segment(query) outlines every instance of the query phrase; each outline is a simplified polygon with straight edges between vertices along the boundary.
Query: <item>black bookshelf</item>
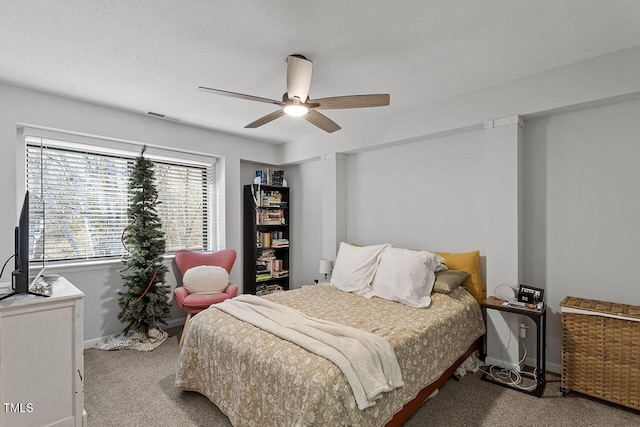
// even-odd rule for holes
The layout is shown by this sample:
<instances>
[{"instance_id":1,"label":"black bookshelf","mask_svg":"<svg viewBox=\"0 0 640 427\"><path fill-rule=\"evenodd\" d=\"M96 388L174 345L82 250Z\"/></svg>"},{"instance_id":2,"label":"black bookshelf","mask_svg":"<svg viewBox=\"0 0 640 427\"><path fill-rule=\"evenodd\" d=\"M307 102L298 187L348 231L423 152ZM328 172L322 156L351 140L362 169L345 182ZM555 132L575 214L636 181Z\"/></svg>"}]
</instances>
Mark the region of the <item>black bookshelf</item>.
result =
<instances>
[{"instance_id":1,"label":"black bookshelf","mask_svg":"<svg viewBox=\"0 0 640 427\"><path fill-rule=\"evenodd\" d=\"M253 294L264 288L274 285L279 285L285 290L289 290L289 259L290 245L289 241L290 233L290 208L289 187L262 185L253 184L244 186L243 209L243 292ZM257 198L259 206L255 206Z\"/></svg>"}]
</instances>

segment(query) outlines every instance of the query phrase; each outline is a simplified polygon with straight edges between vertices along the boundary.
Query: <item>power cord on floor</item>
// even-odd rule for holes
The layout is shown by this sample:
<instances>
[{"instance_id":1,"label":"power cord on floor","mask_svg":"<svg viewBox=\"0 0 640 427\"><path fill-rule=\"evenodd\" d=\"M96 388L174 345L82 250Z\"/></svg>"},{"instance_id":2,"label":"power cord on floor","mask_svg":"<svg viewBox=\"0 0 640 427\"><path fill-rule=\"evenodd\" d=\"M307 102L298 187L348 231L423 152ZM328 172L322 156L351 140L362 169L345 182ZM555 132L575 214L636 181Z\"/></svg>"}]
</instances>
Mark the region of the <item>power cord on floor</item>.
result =
<instances>
[{"instance_id":1,"label":"power cord on floor","mask_svg":"<svg viewBox=\"0 0 640 427\"><path fill-rule=\"evenodd\" d=\"M485 373L496 381L503 383L519 389L528 391L533 390L537 387L537 366L533 372L516 371L498 367L490 364L488 372L484 370L480 369L483 373ZM530 386L521 386L523 375L531 378L534 380L534 384ZM524 349L524 353L517 366L521 366L525 359L527 354L526 346L522 337L520 337L520 341ZM507 351L510 345L512 334L510 332L507 344ZM507 365L504 361L504 354L501 349L503 365ZM530 327L524 326L528 329ZM495 369L497 372L493 373Z\"/></svg>"}]
</instances>

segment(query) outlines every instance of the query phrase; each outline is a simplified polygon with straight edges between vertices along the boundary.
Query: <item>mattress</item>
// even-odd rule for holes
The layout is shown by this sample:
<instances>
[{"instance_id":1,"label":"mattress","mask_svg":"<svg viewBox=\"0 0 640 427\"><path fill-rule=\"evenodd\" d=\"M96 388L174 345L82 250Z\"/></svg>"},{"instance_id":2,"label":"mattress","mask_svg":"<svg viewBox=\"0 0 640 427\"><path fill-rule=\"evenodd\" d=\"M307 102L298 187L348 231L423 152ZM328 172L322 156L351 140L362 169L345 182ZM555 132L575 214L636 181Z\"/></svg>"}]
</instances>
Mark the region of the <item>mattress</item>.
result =
<instances>
[{"instance_id":1,"label":"mattress","mask_svg":"<svg viewBox=\"0 0 640 427\"><path fill-rule=\"evenodd\" d=\"M295 308L310 316L339 323L377 334L387 339L394 348L406 386L385 394L374 406L363 410L358 409L352 392L343 374L333 363L298 346L224 313L213 306L195 316L191 321L180 356L176 381L178 387L206 395L237 426L351 425L366 426L382 426L421 390L435 380L466 351L475 340L486 332L478 302L462 287L449 294L434 293L431 306L427 309L417 309L375 297L370 299L341 291L327 283L265 296L269 300Z\"/></svg>"}]
</instances>

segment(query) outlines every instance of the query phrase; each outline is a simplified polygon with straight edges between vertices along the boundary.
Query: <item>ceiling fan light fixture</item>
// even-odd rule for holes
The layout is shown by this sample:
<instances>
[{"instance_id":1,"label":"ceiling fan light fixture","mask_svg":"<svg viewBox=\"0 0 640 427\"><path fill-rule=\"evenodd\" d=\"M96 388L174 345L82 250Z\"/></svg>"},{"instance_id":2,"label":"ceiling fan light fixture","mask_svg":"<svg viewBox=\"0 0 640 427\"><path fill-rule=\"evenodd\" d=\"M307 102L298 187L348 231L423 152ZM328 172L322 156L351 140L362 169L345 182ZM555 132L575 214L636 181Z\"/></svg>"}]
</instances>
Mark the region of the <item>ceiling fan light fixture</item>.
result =
<instances>
[{"instance_id":1,"label":"ceiling fan light fixture","mask_svg":"<svg viewBox=\"0 0 640 427\"><path fill-rule=\"evenodd\" d=\"M308 98L312 74L312 62L301 55L290 55L287 59L287 91L282 95L282 101L200 86L199 90L223 96L277 105L279 109L264 116L244 127L252 129L262 126L285 115L296 117L303 117L306 121L328 133L332 133L341 129L339 125L317 110L343 109L387 106L390 102L390 94L374 94L352 95L313 99Z\"/></svg>"},{"instance_id":2,"label":"ceiling fan light fixture","mask_svg":"<svg viewBox=\"0 0 640 427\"><path fill-rule=\"evenodd\" d=\"M308 113L309 109L306 105L302 104L299 97L295 96L285 105L283 109L286 114L295 117L299 117L303 116Z\"/></svg>"},{"instance_id":3,"label":"ceiling fan light fixture","mask_svg":"<svg viewBox=\"0 0 640 427\"><path fill-rule=\"evenodd\" d=\"M303 116L308 113L309 109L306 106L298 104L292 104L284 106L284 111L287 115L295 117L299 117Z\"/></svg>"}]
</instances>

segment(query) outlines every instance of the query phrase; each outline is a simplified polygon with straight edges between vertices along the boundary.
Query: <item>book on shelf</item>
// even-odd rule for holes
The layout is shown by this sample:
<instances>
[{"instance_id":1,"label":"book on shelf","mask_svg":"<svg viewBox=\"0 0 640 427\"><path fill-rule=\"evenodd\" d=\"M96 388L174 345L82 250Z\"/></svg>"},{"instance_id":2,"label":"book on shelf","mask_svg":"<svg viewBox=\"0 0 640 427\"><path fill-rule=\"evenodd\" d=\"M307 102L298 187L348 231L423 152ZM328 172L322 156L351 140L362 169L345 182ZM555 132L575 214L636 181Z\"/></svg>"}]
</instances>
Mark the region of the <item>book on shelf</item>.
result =
<instances>
[{"instance_id":1,"label":"book on shelf","mask_svg":"<svg viewBox=\"0 0 640 427\"><path fill-rule=\"evenodd\" d=\"M277 248L288 247L289 243L288 239L284 238L284 234L283 231L263 232L258 231L256 234L256 246L259 248Z\"/></svg>"},{"instance_id":2,"label":"book on shelf","mask_svg":"<svg viewBox=\"0 0 640 427\"><path fill-rule=\"evenodd\" d=\"M271 233L256 232L256 246L259 248L270 248L272 243L272 237Z\"/></svg>"},{"instance_id":3,"label":"book on shelf","mask_svg":"<svg viewBox=\"0 0 640 427\"><path fill-rule=\"evenodd\" d=\"M276 258L274 249L263 249L257 259L257 261L265 262Z\"/></svg>"},{"instance_id":4,"label":"book on shelf","mask_svg":"<svg viewBox=\"0 0 640 427\"><path fill-rule=\"evenodd\" d=\"M275 239L271 241L271 247L276 248L282 248L289 247L289 243L288 239L287 239L281 238L283 239Z\"/></svg>"},{"instance_id":5,"label":"book on shelf","mask_svg":"<svg viewBox=\"0 0 640 427\"><path fill-rule=\"evenodd\" d=\"M287 277L289 274L288 270L280 270L282 271L277 271L272 273L272 277L275 278L280 278Z\"/></svg>"},{"instance_id":6,"label":"book on shelf","mask_svg":"<svg viewBox=\"0 0 640 427\"><path fill-rule=\"evenodd\" d=\"M261 190L259 197L260 203L260 207L282 207L286 206L287 202L282 200L282 193L278 191L271 191Z\"/></svg>"},{"instance_id":7,"label":"book on shelf","mask_svg":"<svg viewBox=\"0 0 640 427\"><path fill-rule=\"evenodd\" d=\"M284 182L284 170L271 170L268 168L264 168L255 172L256 177L259 178L260 184L264 185L279 186L283 186Z\"/></svg>"},{"instance_id":8,"label":"book on shelf","mask_svg":"<svg viewBox=\"0 0 640 427\"><path fill-rule=\"evenodd\" d=\"M256 177L261 185L269 185L268 182L269 169L267 168L261 170L257 170L255 173Z\"/></svg>"},{"instance_id":9,"label":"book on shelf","mask_svg":"<svg viewBox=\"0 0 640 427\"><path fill-rule=\"evenodd\" d=\"M284 181L284 171L280 170L275 170L273 171L272 172L272 178L271 176L272 184L270 185L278 186L282 186Z\"/></svg>"},{"instance_id":10,"label":"book on shelf","mask_svg":"<svg viewBox=\"0 0 640 427\"><path fill-rule=\"evenodd\" d=\"M277 209L273 210L256 210L256 224L261 225L285 225L285 220L284 211L281 209Z\"/></svg>"},{"instance_id":11,"label":"book on shelf","mask_svg":"<svg viewBox=\"0 0 640 427\"><path fill-rule=\"evenodd\" d=\"M277 259L272 250L265 250L256 261L256 280L266 280L275 277L284 277L288 274L288 270L286 270L282 259Z\"/></svg>"},{"instance_id":12,"label":"book on shelf","mask_svg":"<svg viewBox=\"0 0 640 427\"><path fill-rule=\"evenodd\" d=\"M272 274L275 272L282 271L283 267L283 261L278 259L274 259L270 261L270 270Z\"/></svg>"},{"instance_id":13,"label":"book on shelf","mask_svg":"<svg viewBox=\"0 0 640 427\"><path fill-rule=\"evenodd\" d=\"M265 295L276 292L284 291L283 287L279 285L275 284L269 285L264 285L264 284L256 287L256 295Z\"/></svg>"}]
</instances>

